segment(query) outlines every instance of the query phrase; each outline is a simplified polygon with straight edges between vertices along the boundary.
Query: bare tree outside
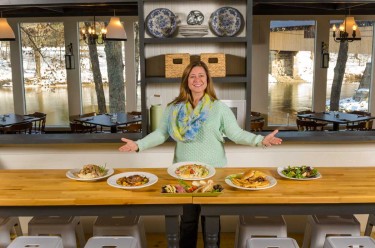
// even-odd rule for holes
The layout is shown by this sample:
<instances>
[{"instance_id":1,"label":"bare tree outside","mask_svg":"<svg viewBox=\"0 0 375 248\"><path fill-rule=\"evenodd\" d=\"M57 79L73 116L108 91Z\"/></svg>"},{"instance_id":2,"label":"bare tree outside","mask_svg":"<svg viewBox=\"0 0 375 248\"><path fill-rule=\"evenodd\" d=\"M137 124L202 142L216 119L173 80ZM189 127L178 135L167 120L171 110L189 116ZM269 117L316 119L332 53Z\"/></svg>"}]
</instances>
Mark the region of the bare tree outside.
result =
<instances>
[{"instance_id":1,"label":"bare tree outside","mask_svg":"<svg viewBox=\"0 0 375 248\"><path fill-rule=\"evenodd\" d=\"M109 103L110 113L125 112L125 95L124 72L124 65L122 53L122 42L116 41L106 41L105 48L107 66L109 89Z\"/></svg>"},{"instance_id":2,"label":"bare tree outside","mask_svg":"<svg viewBox=\"0 0 375 248\"><path fill-rule=\"evenodd\" d=\"M99 113L105 113L107 112L106 108L106 104L103 86L102 74L101 74L98 56L98 53L96 44L88 44L89 50L89 54L93 76L93 78L95 86L96 93ZM90 22L85 22L85 25L87 29L92 26Z\"/></svg>"},{"instance_id":3,"label":"bare tree outside","mask_svg":"<svg viewBox=\"0 0 375 248\"><path fill-rule=\"evenodd\" d=\"M338 111L339 109L340 96L345 72L345 69L348 57L348 42L341 42L339 48L338 56L336 65L334 69L334 78L333 78L330 102L330 110L333 111Z\"/></svg>"}]
</instances>

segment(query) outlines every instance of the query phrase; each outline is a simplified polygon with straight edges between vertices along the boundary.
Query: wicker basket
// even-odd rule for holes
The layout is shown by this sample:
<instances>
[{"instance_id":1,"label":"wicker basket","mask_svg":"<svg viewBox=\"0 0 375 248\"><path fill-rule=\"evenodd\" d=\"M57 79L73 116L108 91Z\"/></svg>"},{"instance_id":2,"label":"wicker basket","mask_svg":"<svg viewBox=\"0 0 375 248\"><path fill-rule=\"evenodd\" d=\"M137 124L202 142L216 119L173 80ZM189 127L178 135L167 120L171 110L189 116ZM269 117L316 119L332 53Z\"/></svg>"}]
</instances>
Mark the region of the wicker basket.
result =
<instances>
[{"instance_id":1,"label":"wicker basket","mask_svg":"<svg viewBox=\"0 0 375 248\"><path fill-rule=\"evenodd\" d=\"M200 60L206 63L210 71L211 76L214 77L225 77L226 75L226 63L225 54L223 53L204 53L200 54Z\"/></svg>"},{"instance_id":2,"label":"wicker basket","mask_svg":"<svg viewBox=\"0 0 375 248\"><path fill-rule=\"evenodd\" d=\"M190 54L186 53L180 53L178 54L166 54L165 57L165 77L168 78L177 78L182 76L183 72L187 65L189 65L190 61Z\"/></svg>"}]
</instances>

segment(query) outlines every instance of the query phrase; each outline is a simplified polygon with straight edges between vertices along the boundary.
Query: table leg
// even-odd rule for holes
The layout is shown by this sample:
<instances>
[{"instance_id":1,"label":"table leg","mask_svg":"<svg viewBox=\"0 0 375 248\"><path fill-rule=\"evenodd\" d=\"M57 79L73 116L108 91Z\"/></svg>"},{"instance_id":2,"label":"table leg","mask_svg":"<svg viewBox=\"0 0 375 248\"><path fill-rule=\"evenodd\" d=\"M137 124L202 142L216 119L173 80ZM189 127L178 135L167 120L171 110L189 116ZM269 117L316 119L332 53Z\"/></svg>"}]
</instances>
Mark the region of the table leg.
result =
<instances>
[{"instance_id":1,"label":"table leg","mask_svg":"<svg viewBox=\"0 0 375 248\"><path fill-rule=\"evenodd\" d=\"M333 123L333 131L339 131L339 123Z\"/></svg>"},{"instance_id":2,"label":"table leg","mask_svg":"<svg viewBox=\"0 0 375 248\"><path fill-rule=\"evenodd\" d=\"M115 126L111 126L110 130L112 134L113 133L117 133L117 127Z\"/></svg>"},{"instance_id":3,"label":"table leg","mask_svg":"<svg viewBox=\"0 0 375 248\"><path fill-rule=\"evenodd\" d=\"M175 215L173 216L165 216L165 220L166 236L167 240L168 248L178 248L179 246L179 215Z\"/></svg>"},{"instance_id":4,"label":"table leg","mask_svg":"<svg viewBox=\"0 0 375 248\"><path fill-rule=\"evenodd\" d=\"M218 248L217 243L218 243L219 235L219 231L220 216L205 216L206 220L205 221L205 229L206 235L205 233L205 238L204 243L205 241L205 247L210 248Z\"/></svg>"}]
</instances>

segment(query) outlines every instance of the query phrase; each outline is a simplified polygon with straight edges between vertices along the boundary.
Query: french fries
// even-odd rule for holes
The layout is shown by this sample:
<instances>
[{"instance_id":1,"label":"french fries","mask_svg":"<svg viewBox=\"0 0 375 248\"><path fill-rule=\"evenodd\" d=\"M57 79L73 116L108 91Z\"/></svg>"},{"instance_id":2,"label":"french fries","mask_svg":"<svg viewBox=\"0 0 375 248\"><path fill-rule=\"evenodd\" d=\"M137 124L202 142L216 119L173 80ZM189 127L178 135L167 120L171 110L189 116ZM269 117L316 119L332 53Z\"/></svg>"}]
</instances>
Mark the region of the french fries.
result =
<instances>
[{"instance_id":1,"label":"french fries","mask_svg":"<svg viewBox=\"0 0 375 248\"><path fill-rule=\"evenodd\" d=\"M246 188L258 188L265 187L269 185L270 185L270 181L265 177L268 176L264 173L259 171L250 170L245 172L240 176L234 177L231 178L232 183L238 186Z\"/></svg>"}]
</instances>

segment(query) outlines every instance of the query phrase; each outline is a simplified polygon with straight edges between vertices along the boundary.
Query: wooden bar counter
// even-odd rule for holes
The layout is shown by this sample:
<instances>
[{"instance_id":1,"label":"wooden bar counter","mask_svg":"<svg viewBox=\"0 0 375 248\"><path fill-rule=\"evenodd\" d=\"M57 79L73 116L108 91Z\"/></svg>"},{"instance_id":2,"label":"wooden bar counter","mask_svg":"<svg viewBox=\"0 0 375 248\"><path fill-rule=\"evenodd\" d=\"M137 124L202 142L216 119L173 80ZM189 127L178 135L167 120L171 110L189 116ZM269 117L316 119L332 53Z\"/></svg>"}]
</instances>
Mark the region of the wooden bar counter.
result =
<instances>
[{"instance_id":1,"label":"wooden bar counter","mask_svg":"<svg viewBox=\"0 0 375 248\"><path fill-rule=\"evenodd\" d=\"M206 216L206 242L210 248L216 247L219 218L220 215L296 215L319 214L364 214L375 213L375 167L318 167L318 171L322 174L322 178L306 181L301 181L286 179L278 175L276 168L254 168L274 177L278 181L274 187L262 190L254 191L250 191L238 189L225 185L224 178L230 174L243 172L246 168L242 168L218 169L216 174L212 179L225 186L224 194L214 197L193 197L193 204L201 204L201 214Z\"/></svg>"},{"instance_id":2,"label":"wooden bar counter","mask_svg":"<svg viewBox=\"0 0 375 248\"><path fill-rule=\"evenodd\" d=\"M225 177L231 174L243 172L248 168L217 168L216 173L211 179L225 187L223 193L213 197L183 195L183 196L169 197L161 194L161 186L168 184L177 184L177 180L168 174L166 168L137 168L115 169L115 174L130 171L140 171L152 173L158 176L158 183L142 189L126 190L110 187L105 180L90 182L83 182L72 180L66 177L67 169L59 169L1 170L0 177L0 216L70 215L83 216L112 215L164 215L166 222L166 235L168 242L168 247L178 247L178 229L179 217L182 213L183 204L201 204L202 214L206 216L206 241L209 247L216 247L219 215L249 215L253 214L274 215L339 214L364 214L375 213L375 167L320 167L316 169L323 175L319 179L307 181L298 181L283 178L277 174L276 168L252 168L266 173L276 179L277 183L274 187L262 190L252 191L238 189L225 184Z\"/></svg>"},{"instance_id":3,"label":"wooden bar counter","mask_svg":"<svg viewBox=\"0 0 375 248\"><path fill-rule=\"evenodd\" d=\"M158 176L158 182L152 186L140 189L132 190L126 190L113 187L107 184L106 180L88 182L76 181L66 177L67 169L63 170L58 169L38 170L34 169L30 170L1 170L0 175L0 216L25 216L58 215L93 216L104 215L161 215L165 216L166 226L166 235L168 243L168 247L178 247L179 233L179 217L182 213L182 208L183 204L192 204L192 197L188 196L184 197L168 197L161 195L161 187L172 182L176 183L176 180L169 176L166 169L146 169L134 168L132 169L115 169L115 174L130 171L140 171L152 173Z\"/></svg>"}]
</instances>

